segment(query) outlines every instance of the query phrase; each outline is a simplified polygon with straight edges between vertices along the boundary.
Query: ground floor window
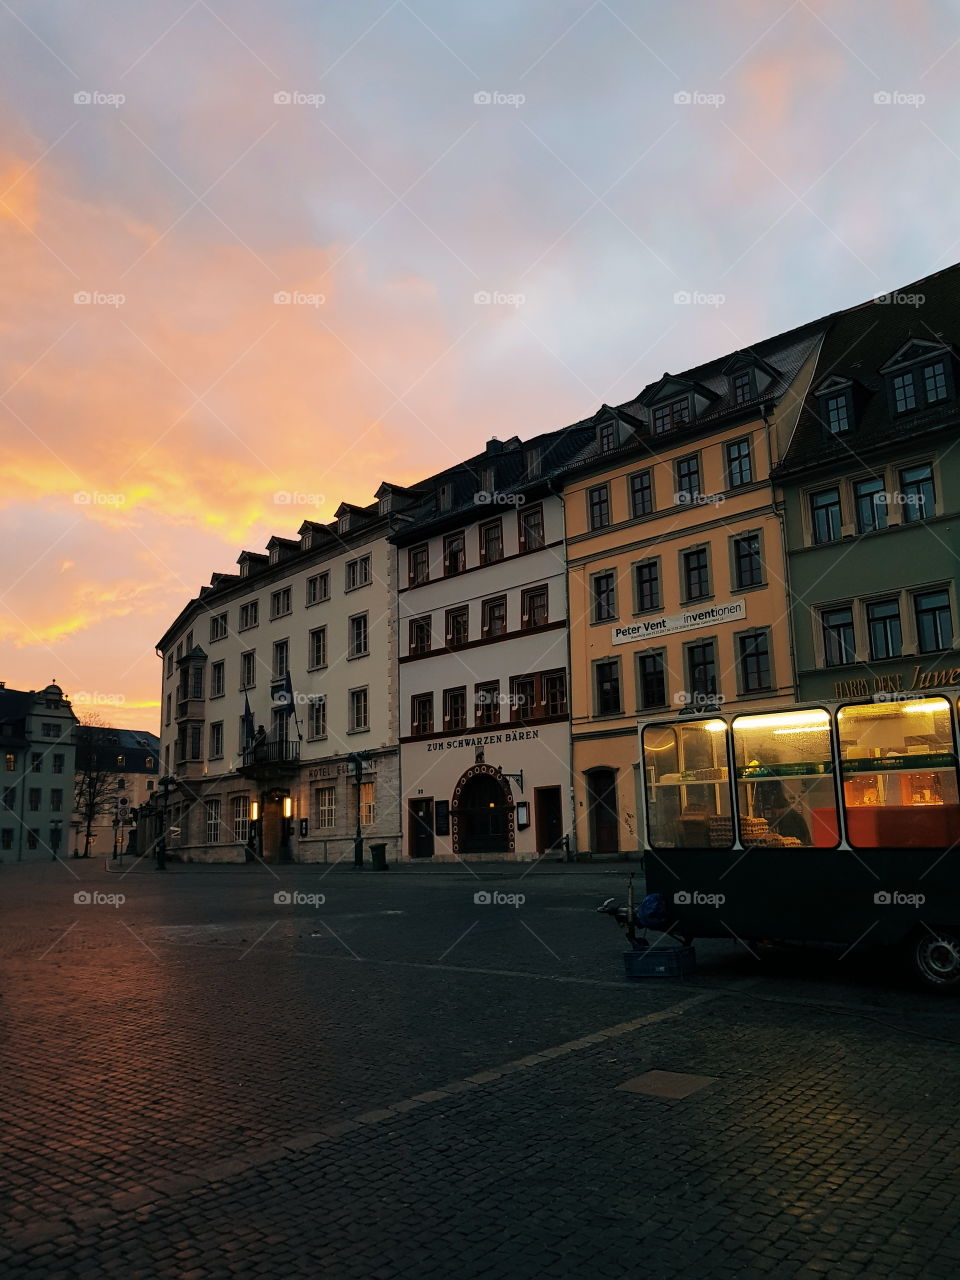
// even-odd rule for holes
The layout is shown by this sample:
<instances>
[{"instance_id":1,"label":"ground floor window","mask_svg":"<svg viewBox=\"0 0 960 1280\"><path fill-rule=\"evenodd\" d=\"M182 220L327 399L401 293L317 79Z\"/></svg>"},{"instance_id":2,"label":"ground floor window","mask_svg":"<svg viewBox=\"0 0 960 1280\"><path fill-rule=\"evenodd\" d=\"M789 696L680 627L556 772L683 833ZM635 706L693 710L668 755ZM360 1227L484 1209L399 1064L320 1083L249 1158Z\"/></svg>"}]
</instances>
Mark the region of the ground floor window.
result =
<instances>
[{"instance_id":1,"label":"ground floor window","mask_svg":"<svg viewBox=\"0 0 960 1280\"><path fill-rule=\"evenodd\" d=\"M244 794L233 798L233 817L234 839L237 843L245 844L249 837L249 796Z\"/></svg>"},{"instance_id":2,"label":"ground floor window","mask_svg":"<svg viewBox=\"0 0 960 1280\"><path fill-rule=\"evenodd\" d=\"M376 820L376 804L375 797L376 785L375 781L360 782L360 822L362 827L374 825Z\"/></svg>"},{"instance_id":3,"label":"ground floor window","mask_svg":"<svg viewBox=\"0 0 960 1280\"><path fill-rule=\"evenodd\" d=\"M218 797L206 800L206 843L218 843L221 838L221 801Z\"/></svg>"},{"instance_id":4,"label":"ground floor window","mask_svg":"<svg viewBox=\"0 0 960 1280\"><path fill-rule=\"evenodd\" d=\"M334 827L336 823L336 786L323 786L315 789L315 818L316 826L321 829L328 829Z\"/></svg>"}]
</instances>

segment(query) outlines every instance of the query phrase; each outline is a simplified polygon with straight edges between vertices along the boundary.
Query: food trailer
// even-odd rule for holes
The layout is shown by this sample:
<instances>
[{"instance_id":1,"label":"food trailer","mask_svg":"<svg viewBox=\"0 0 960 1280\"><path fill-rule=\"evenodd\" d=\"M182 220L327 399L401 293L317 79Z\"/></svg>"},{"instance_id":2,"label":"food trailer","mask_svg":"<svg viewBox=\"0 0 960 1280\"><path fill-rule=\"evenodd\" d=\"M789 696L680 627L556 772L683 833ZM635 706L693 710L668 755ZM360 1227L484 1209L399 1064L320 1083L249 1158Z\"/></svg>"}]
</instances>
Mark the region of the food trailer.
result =
<instances>
[{"instance_id":1,"label":"food trailer","mask_svg":"<svg viewBox=\"0 0 960 1280\"><path fill-rule=\"evenodd\" d=\"M744 940L802 940L904 947L915 974L931 988L960 988L960 796L958 792L957 703L952 696L879 695L873 700L812 703L752 713L726 712L643 721L639 728L648 892L663 893L679 932L687 937L732 937Z\"/></svg>"}]
</instances>

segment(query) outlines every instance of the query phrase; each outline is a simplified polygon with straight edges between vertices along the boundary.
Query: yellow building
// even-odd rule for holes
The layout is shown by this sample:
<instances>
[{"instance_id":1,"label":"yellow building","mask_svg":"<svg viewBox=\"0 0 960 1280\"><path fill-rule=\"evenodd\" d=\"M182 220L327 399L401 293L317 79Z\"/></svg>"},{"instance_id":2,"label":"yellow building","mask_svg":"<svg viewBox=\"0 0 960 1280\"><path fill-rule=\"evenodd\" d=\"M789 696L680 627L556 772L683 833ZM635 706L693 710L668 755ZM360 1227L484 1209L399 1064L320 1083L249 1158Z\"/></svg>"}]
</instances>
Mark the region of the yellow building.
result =
<instances>
[{"instance_id":1,"label":"yellow building","mask_svg":"<svg viewBox=\"0 0 960 1280\"><path fill-rule=\"evenodd\" d=\"M572 758L577 849L600 855L639 849L643 823L638 771L638 720L719 705L781 705L795 700L781 507L770 481L770 471L786 448L815 365L824 325L821 321L675 376L666 375L617 410L604 406L595 418L596 436L564 487L571 653Z\"/></svg>"}]
</instances>

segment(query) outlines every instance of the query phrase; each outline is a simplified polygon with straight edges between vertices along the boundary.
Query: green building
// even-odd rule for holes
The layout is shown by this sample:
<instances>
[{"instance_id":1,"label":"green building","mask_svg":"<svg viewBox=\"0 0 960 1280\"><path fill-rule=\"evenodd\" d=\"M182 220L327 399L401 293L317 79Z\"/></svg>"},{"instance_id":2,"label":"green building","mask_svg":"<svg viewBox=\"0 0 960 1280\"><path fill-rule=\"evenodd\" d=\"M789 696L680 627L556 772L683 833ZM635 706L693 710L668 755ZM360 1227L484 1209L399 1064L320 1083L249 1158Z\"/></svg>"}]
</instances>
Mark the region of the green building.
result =
<instances>
[{"instance_id":1,"label":"green building","mask_svg":"<svg viewBox=\"0 0 960 1280\"><path fill-rule=\"evenodd\" d=\"M792 634L799 700L841 699L960 686L960 615L957 598L960 527L960 267L953 267L835 316L822 345L817 367L790 446L774 475L784 494Z\"/></svg>"}]
</instances>

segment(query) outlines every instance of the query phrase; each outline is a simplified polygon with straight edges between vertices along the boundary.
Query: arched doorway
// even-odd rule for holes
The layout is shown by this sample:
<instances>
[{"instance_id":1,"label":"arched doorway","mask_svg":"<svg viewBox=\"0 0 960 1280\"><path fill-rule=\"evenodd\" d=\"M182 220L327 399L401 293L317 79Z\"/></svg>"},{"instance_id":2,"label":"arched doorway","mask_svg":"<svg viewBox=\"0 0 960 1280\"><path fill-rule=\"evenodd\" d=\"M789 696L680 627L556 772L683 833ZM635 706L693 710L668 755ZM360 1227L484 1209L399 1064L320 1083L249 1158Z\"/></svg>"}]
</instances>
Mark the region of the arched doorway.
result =
<instances>
[{"instance_id":1,"label":"arched doorway","mask_svg":"<svg viewBox=\"0 0 960 1280\"><path fill-rule=\"evenodd\" d=\"M451 805L453 850L457 855L480 854L505 854L514 852L514 805L509 785L499 772L491 766L478 764L466 772L458 782Z\"/></svg>"},{"instance_id":2,"label":"arched doorway","mask_svg":"<svg viewBox=\"0 0 960 1280\"><path fill-rule=\"evenodd\" d=\"M590 846L593 853L610 853L619 851L619 825L616 784L616 770L602 767L593 769L586 773Z\"/></svg>"}]
</instances>

